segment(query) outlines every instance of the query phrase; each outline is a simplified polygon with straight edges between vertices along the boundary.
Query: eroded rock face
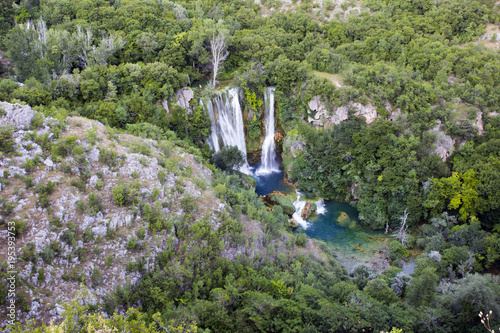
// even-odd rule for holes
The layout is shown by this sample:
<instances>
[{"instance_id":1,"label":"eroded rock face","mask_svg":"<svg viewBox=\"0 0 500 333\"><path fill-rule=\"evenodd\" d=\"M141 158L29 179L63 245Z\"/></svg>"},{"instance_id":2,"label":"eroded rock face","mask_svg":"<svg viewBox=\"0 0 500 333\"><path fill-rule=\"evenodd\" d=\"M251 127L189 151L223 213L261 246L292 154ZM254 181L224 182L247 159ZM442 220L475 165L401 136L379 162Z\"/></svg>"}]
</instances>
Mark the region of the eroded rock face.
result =
<instances>
[{"instance_id":1,"label":"eroded rock face","mask_svg":"<svg viewBox=\"0 0 500 333\"><path fill-rule=\"evenodd\" d=\"M2 116L0 116L0 125L9 125L13 126L17 129L27 129L29 128L34 117L36 112L29 106L25 105L17 104L13 104L5 102L0 102L0 108L4 110L5 114Z\"/></svg>"},{"instance_id":2,"label":"eroded rock face","mask_svg":"<svg viewBox=\"0 0 500 333\"><path fill-rule=\"evenodd\" d=\"M441 157L444 162L453 152L454 146L456 140L444 132L440 130L441 123L438 119L438 124L433 128L428 131L436 135L436 139L434 143L435 147L433 152Z\"/></svg>"},{"instance_id":3,"label":"eroded rock face","mask_svg":"<svg viewBox=\"0 0 500 333\"><path fill-rule=\"evenodd\" d=\"M364 116L366 120L366 125L370 125L375 119L380 117L376 110L376 107L369 103L365 106L364 106L360 103L352 103L351 106L359 110L355 113L355 116Z\"/></svg>"},{"instance_id":4,"label":"eroded rock face","mask_svg":"<svg viewBox=\"0 0 500 333\"><path fill-rule=\"evenodd\" d=\"M184 108L190 112L192 112L192 108L190 106L190 101L194 98L194 94L193 90L187 87L184 87L179 90L176 94L176 96L175 96L177 100L176 105L178 105Z\"/></svg>"},{"instance_id":5,"label":"eroded rock face","mask_svg":"<svg viewBox=\"0 0 500 333\"><path fill-rule=\"evenodd\" d=\"M472 125L478 129L478 134L481 135L484 133L484 125L482 119L483 112L479 111L477 112L477 116Z\"/></svg>"},{"instance_id":6,"label":"eroded rock face","mask_svg":"<svg viewBox=\"0 0 500 333\"><path fill-rule=\"evenodd\" d=\"M310 110L317 113L312 117L308 117L308 122L314 124L318 130L321 127L327 128L331 128L334 124L338 124L343 121L347 120L348 116L348 107L341 107L335 108L332 111L328 110L324 102L320 100L320 96L314 96L312 100L308 104Z\"/></svg>"},{"instance_id":7,"label":"eroded rock face","mask_svg":"<svg viewBox=\"0 0 500 333\"><path fill-rule=\"evenodd\" d=\"M308 122L314 124L318 130L321 127L327 129L348 119L348 112L352 109L357 111L353 114L356 116L364 116L366 120L367 125L370 125L376 119L381 116L377 113L377 108L370 103L363 105L360 103L354 102L350 102L348 106L344 106L338 107L334 106L330 111L323 101L321 101L319 96L314 96L312 100L308 104L311 111L315 113L313 117L308 117Z\"/></svg>"}]
</instances>

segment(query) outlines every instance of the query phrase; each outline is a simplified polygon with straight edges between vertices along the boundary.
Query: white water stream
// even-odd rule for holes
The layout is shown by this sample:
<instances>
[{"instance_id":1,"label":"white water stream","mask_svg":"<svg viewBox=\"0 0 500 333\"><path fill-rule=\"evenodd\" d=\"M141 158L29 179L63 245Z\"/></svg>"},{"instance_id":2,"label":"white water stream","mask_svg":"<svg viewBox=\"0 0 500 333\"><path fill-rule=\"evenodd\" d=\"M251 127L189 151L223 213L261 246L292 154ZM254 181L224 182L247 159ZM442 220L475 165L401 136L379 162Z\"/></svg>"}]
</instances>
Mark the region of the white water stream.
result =
<instances>
[{"instance_id":1,"label":"white water stream","mask_svg":"<svg viewBox=\"0 0 500 333\"><path fill-rule=\"evenodd\" d=\"M261 165L257 171L255 175L262 175L269 174L275 172L280 172L280 166L277 160L277 156L275 146L275 127L274 104L274 95L275 87L267 87L264 97L265 103L265 138L262 146Z\"/></svg>"},{"instance_id":2,"label":"white water stream","mask_svg":"<svg viewBox=\"0 0 500 333\"><path fill-rule=\"evenodd\" d=\"M295 208L295 212L293 213L292 218L296 220L300 226L304 229L307 229L309 225L309 222L308 222L302 218L301 214L306 204L306 200L301 200L302 193L297 190L296 191L297 195L297 199L296 200L293 204Z\"/></svg>"}]
</instances>

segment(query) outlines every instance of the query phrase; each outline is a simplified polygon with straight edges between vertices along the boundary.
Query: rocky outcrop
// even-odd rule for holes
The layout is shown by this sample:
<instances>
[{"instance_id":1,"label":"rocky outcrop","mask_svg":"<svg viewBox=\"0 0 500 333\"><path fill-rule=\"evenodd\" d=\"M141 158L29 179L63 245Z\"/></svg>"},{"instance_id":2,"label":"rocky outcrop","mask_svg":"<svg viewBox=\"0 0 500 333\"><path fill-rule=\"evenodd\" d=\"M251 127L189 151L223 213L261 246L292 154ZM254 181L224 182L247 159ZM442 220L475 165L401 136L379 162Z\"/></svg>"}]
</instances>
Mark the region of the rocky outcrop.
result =
<instances>
[{"instance_id":1,"label":"rocky outcrop","mask_svg":"<svg viewBox=\"0 0 500 333\"><path fill-rule=\"evenodd\" d=\"M356 102L351 102L346 106L328 108L325 103L321 100L319 96L314 96L312 100L308 104L309 108L313 115L308 117L308 122L313 124L317 129L322 128L327 129L348 119L349 111L353 111L355 116L364 116L367 124L370 125L376 119L381 117L377 112L377 108L370 103L366 105Z\"/></svg>"},{"instance_id":2,"label":"rocky outcrop","mask_svg":"<svg viewBox=\"0 0 500 333\"><path fill-rule=\"evenodd\" d=\"M34 117L36 112L29 106L25 105L17 104L13 104L4 102L0 102L0 125L8 125L12 126L17 129L27 129L29 128Z\"/></svg>"},{"instance_id":3,"label":"rocky outcrop","mask_svg":"<svg viewBox=\"0 0 500 333\"><path fill-rule=\"evenodd\" d=\"M472 125L478 129L478 134L480 135L484 134L484 126L482 118L483 113L481 111L477 111L477 116Z\"/></svg>"},{"instance_id":4,"label":"rocky outcrop","mask_svg":"<svg viewBox=\"0 0 500 333\"><path fill-rule=\"evenodd\" d=\"M181 88L176 94L175 97L177 101L176 100L176 105L178 105L187 110L189 111L187 112L192 112L192 109L190 105L190 101L194 98L194 93L192 89L187 87L183 87L185 88Z\"/></svg>"},{"instance_id":5,"label":"rocky outcrop","mask_svg":"<svg viewBox=\"0 0 500 333\"><path fill-rule=\"evenodd\" d=\"M444 132L440 130L441 123L438 119L438 124L433 128L428 131L436 136L436 140L435 138L433 153L437 154L444 162L453 152L454 146L456 140Z\"/></svg>"}]
</instances>

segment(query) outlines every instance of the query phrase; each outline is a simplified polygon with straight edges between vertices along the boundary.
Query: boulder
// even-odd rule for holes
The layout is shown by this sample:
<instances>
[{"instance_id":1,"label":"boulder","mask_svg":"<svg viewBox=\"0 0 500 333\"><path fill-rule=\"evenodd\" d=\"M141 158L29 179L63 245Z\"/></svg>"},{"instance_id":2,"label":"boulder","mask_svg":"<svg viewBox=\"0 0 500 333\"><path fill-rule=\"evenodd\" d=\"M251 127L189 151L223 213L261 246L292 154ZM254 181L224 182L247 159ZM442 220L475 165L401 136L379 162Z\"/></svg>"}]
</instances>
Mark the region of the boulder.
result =
<instances>
[{"instance_id":1,"label":"boulder","mask_svg":"<svg viewBox=\"0 0 500 333\"><path fill-rule=\"evenodd\" d=\"M338 218L337 217L336 221L342 224L350 221L350 219L347 213L340 210Z\"/></svg>"},{"instance_id":2,"label":"boulder","mask_svg":"<svg viewBox=\"0 0 500 333\"><path fill-rule=\"evenodd\" d=\"M9 125L13 126L17 129L27 129L29 128L34 117L36 112L30 106L26 105L17 104L13 104L5 102L0 102L0 109L2 109L6 112L2 115L0 115L0 125Z\"/></svg>"}]
</instances>

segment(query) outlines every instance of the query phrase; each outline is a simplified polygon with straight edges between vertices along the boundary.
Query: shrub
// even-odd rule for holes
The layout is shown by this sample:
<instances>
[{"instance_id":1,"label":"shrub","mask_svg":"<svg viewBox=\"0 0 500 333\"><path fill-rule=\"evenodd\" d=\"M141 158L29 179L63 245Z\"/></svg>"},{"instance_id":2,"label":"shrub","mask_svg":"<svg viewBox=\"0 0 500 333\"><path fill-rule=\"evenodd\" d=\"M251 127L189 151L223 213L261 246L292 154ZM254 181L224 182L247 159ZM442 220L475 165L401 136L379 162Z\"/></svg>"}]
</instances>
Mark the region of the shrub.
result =
<instances>
[{"instance_id":1,"label":"shrub","mask_svg":"<svg viewBox=\"0 0 500 333\"><path fill-rule=\"evenodd\" d=\"M151 196L150 194L150 198L154 203L157 200L160 194L160 189L156 187L152 190Z\"/></svg>"},{"instance_id":2,"label":"shrub","mask_svg":"<svg viewBox=\"0 0 500 333\"><path fill-rule=\"evenodd\" d=\"M96 269L95 267L91 276L92 286L95 287L99 285L100 285L102 279L101 274L98 268L96 266Z\"/></svg>"},{"instance_id":3,"label":"shrub","mask_svg":"<svg viewBox=\"0 0 500 333\"><path fill-rule=\"evenodd\" d=\"M99 212L104 212L104 207L101 198L94 194L95 193L90 193L88 199L88 214L90 215L94 215L98 213Z\"/></svg>"},{"instance_id":4,"label":"shrub","mask_svg":"<svg viewBox=\"0 0 500 333\"><path fill-rule=\"evenodd\" d=\"M36 129L42 127L43 125L44 120L44 116L40 113L39 112L35 113L34 117L32 120L30 128L32 129Z\"/></svg>"},{"instance_id":5,"label":"shrub","mask_svg":"<svg viewBox=\"0 0 500 333\"><path fill-rule=\"evenodd\" d=\"M26 188L30 188L30 187L34 186L34 182L33 178L29 177L27 177L24 179L26 186Z\"/></svg>"},{"instance_id":6,"label":"shrub","mask_svg":"<svg viewBox=\"0 0 500 333\"><path fill-rule=\"evenodd\" d=\"M84 243L88 243L93 241L95 237L94 232L93 234L92 230L88 227L84 230L82 239Z\"/></svg>"},{"instance_id":7,"label":"shrub","mask_svg":"<svg viewBox=\"0 0 500 333\"><path fill-rule=\"evenodd\" d=\"M99 162L105 164L110 167L114 167L118 165L117 164L118 159L116 151L115 151L111 149L103 148L100 150L99 157Z\"/></svg>"},{"instance_id":8,"label":"shrub","mask_svg":"<svg viewBox=\"0 0 500 333\"><path fill-rule=\"evenodd\" d=\"M162 185L165 184L167 177L167 173L166 175L165 171L161 170L158 173L158 179Z\"/></svg>"},{"instance_id":9,"label":"shrub","mask_svg":"<svg viewBox=\"0 0 500 333\"><path fill-rule=\"evenodd\" d=\"M92 128L88 130L87 130L85 134L85 136L89 142L92 146L96 144L97 142L101 140L97 135L97 133L96 128Z\"/></svg>"},{"instance_id":10,"label":"shrub","mask_svg":"<svg viewBox=\"0 0 500 333\"><path fill-rule=\"evenodd\" d=\"M392 260L395 265L399 266L401 260L409 255L409 251L398 241L394 240L396 241L391 242L389 249L387 253L388 256L390 260Z\"/></svg>"},{"instance_id":11,"label":"shrub","mask_svg":"<svg viewBox=\"0 0 500 333\"><path fill-rule=\"evenodd\" d=\"M37 277L38 283L43 283L45 280L44 269L42 266L38 271L38 275Z\"/></svg>"},{"instance_id":12,"label":"shrub","mask_svg":"<svg viewBox=\"0 0 500 333\"><path fill-rule=\"evenodd\" d=\"M99 178L98 179L95 185L95 189L97 190L101 190L103 188L104 184L103 180Z\"/></svg>"},{"instance_id":13,"label":"shrub","mask_svg":"<svg viewBox=\"0 0 500 333\"><path fill-rule=\"evenodd\" d=\"M15 141L12 137L12 129L7 127L0 127L0 152L1 152L5 154L10 153L14 151L14 145Z\"/></svg>"},{"instance_id":14,"label":"shrub","mask_svg":"<svg viewBox=\"0 0 500 333\"><path fill-rule=\"evenodd\" d=\"M137 233L137 235L138 239L143 240L145 237L145 233L146 229L143 227L141 227Z\"/></svg>"},{"instance_id":15,"label":"shrub","mask_svg":"<svg viewBox=\"0 0 500 333\"><path fill-rule=\"evenodd\" d=\"M214 165L222 170L228 170L237 169L243 165L244 161L244 157L242 152L238 150L238 146L227 146L222 148L219 152L212 154L212 160Z\"/></svg>"},{"instance_id":16,"label":"shrub","mask_svg":"<svg viewBox=\"0 0 500 333\"><path fill-rule=\"evenodd\" d=\"M191 195L187 194L180 200L181 207L185 213L190 213L195 210L194 199Z\"/></svg>"},{"instance_id":17,"label":"shrub","mask_svg":"<svg viewBox=\"0 0 500 333\"><path fill-rule=\"evenodd\" d=\"M77 138L76 136L70 136L60 140L57 143L52 146L52 155L56 156L65 157L69 155L73 150L76 146L76 142Z\"/></svg>"},{"instance_id":18,"label":"shrub","mask_svg":"<svg viewBox=\"0 0 500 333\"><path fill-rule=\"evenodd\" d=\"M38 193L38 200L37 205L38 205L43 208L48 208L50 205L49 197L55 190L56 183L50 181L45 184L41 183L40 182L34 192Z\"/></svg>"},{"instance_id":19,"label":"shrub","mask_svg":"<svg viewBox=\"0 0 500 333\"><path fill-rule=\"evenodd\" d=\"M296 236L296 245L301 246L305 246L308 240L308 238L306 234L301 233Z\"/></svg>"},{"instance_id":20,"label":"shrub","mask_svg":"<svg viewBox=\"0 0 500 333\"><path fill-rule=\"evenodd\" d=\"M112 191L112 196L115 203L119 206L126 206L136 202L139 200L139 193L140 183L137 182L131 185L122 184L115 187Z\"/></svg>"},{"instance_id":21,"label":"shrub","mask_svg":"<svg viewBox=\"0 0 500 333\"><path fill-rule=\"evenodd\" d=\"M75 238L76 231L76 227L74 224L70 223L68 225L68 229L65 230L60 237L62 241L63 241L69 245L74 246L76 245L76 236Z\"/></svg>"},{"instance_id":22,"label":"shrub","mask_svg":"<svg viewBox=\"0 0 500 333\"><path fill-rule=\"evenodd\" d=\"M111 255L110 255L106 258L105 263L106 267L110 267L112 264L114 260L114 257Z\"/></svg>"},{"instance_id":23,"label":"shrub","mask_svg":"<svg viewBox=\"0 0 500 333\"><path fill-rule=\"evenodd\" d=\"M5 198L1 197L3 198L0 198L0 215L5 216L6 216L10 215L15 207L15 205L11 202Z\"/></svg>"},{"instance_id":24,"label":"shrub","mask_svg":"<svg viewBox=\"0 0 500 333\"><path fill-rule=\"evenodd\" d=\"M131 151L134 153L136 153L148 156L149 158L152 154L152 153L150 149L146 144L142 143L134 142L131 146Z\"/></svg>"}]
</instances>

